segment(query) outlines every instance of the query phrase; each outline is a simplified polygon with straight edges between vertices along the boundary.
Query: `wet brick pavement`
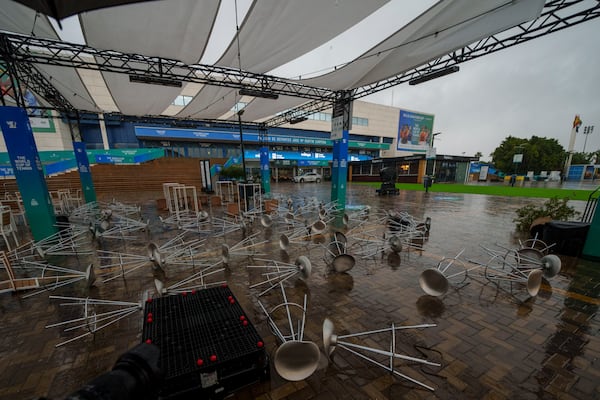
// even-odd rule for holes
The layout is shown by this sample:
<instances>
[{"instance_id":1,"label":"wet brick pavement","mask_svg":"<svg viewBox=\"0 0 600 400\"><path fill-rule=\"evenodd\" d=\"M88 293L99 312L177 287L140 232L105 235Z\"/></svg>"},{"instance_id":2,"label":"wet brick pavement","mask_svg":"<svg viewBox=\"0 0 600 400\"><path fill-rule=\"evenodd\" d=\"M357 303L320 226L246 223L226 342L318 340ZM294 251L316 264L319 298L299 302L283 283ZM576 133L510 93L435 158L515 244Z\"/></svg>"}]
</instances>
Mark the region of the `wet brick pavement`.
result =
<instances>
[{"instance_id":1,"label":"wet brick pavement","mask_svg":"<svg viewBox=\"0 0 600 400\"><path fill-rule=\"evenodd\" d=\"M399 264L390 264L387 257L358 258L355 267L346 274L329 273L323 260L325 252L321 243L294 243L286 254L278 248L279 229L264 230L256 220L253 230L269 241L261 257L293 262L301 254L311 258L314 273L305 281L293 279L286 283L286 293L291 301L300 302L305 292L309 300L304 340L314 341L321 349L321 360L315 373L305 380L290 383L280 377L271 365L271 380L244 388L230 397L238 399L600 399L600 326L597 312L600 301L600 263L561 256L563 269L559 275L543 283L539 296L530 299L518 284L492 284L475 269L463 287L454 286L440 298L424 295L417 281L424 268L434 267L445 257L454 257L464 248L461 258L484 262L490 257L483 248L513 248L519 245L514 233L515 210L526 204L540 204L545 200L441 193L402 192L397 196L378 197L373 188L350 184L348 191L348 210L368 204L373 209L407 211L417 219L432 218L432 228L422 251L402 251ZM77 334L44 326L79 316L77 311L61 306L46 293L26 298L21 294L0 294L0 399L62 398L111 368L119 356L141 341L143 317L140 311L90 336L59 347L55 346ZM396 339L396 352L441 363L441 367L422 366L412 362L396 361L395 369L436 389L431 392L392 374L342 349L336 349L330 361L323 355L322 324L326 316L334 322L338 336L399 325L438 324L428 329L398 331ZM154 269L145 266L123 279L97 284L88 291L82 283L58 289L51 294L135 302L143 300L145 291L154 291ZM263 338L272 361L278 343L256 301L257 290L248 287L258 279L258 273L245 269L248 261L237 256L227 268L223 276ZM178 229L165 229L159 222L155 199L160 195L142 194L132 198L115 198L125 202L136 202L142 206L142 219L151 221L149 236L126 242L103 240L97 247L126 253L143 254L149 239L161 244L178 233ZM328 202L330 191L328 184L285 184L273 184L272 192L284 199L291 195L298 204L308 197ZM353 342L387 351L390 345L389 333L361 337ZM242 238L239 232L221 238L207 237L207 248L218 248L224 239L231 247ZM82 269L89 262L99 262L84 256L55 260ZM190 273L171 266L166 269L167 282L174 282ZM270 308L281 302L277 290L260 298ZM216 216L222 209L216 206L211 212ZM585 205L576 201L575 208L581 210Z\"/></svg>"}]
</instances>

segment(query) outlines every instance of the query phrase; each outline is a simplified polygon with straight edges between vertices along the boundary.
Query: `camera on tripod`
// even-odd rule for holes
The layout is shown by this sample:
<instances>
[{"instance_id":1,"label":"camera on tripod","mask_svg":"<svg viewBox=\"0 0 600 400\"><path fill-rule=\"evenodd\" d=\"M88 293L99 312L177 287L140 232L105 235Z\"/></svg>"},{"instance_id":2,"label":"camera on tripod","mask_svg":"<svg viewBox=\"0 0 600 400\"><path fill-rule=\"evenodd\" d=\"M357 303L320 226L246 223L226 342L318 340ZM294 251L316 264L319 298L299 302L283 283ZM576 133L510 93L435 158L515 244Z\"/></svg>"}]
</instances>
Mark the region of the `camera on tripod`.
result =
<instances>
[{"instance_id":1,"label":"camera on tripod","mask_svg":"<svg viewBox=\"0 0 600 400\"><path fill-rule=\"evenodd\" d=\"M150 400L157 399L163 380L163 374L159 367L159 359L160 351L158 347L152 344L142 343L120 356L112 370L95 378L64 399L67 400L130 400L139 399Z\"/></svg>"}]
</instances>

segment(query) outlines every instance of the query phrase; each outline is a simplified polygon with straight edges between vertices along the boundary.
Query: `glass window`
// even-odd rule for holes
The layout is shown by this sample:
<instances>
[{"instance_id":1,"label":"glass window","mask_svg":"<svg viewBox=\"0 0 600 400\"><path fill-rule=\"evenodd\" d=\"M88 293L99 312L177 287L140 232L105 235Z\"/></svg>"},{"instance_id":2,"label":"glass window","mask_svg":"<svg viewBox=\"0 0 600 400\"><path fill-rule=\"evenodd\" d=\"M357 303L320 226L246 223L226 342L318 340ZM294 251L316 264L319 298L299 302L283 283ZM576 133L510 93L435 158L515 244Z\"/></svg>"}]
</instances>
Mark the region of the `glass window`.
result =
<instances>
[{"instance_id":1,"label":"glass window","mask_svg":"<svg viewBox=\"0 0 600 400\"><path fill-rule=\"evenodd\" d=\"M352 117L352 121L353 125L366 126L368 126L368 120L367 118L357 117Z\"/></svg>"},{"instance_id":2,"label":"glass window","mask_svg":"<svg viewBox=\"0 0 600 400\"><path fill-rule=\"evenodd\" d=\"M178 95L174 100L172 104L172 105L181 106L186 106L190 103L193 98L192 96Z\"/></svg>"},{"instance_id":3,"label":"glass window","mask_svg":"<svg viewBox=\"0 0 600 400\"><path fill-rule=\"evenodd\" d=\"M410 164L408 163L403 163L398 165L398 175L409 175L411 171Z\"/></svg>"},{"instance_id":4,"label":"glass window","mask_svg":"<svg viewBox=\"0 0 600 400\"><path fill-rule=\"evenodd\" d=\"M236 113L244 108L248 103L244 102L238 102L231 108L230 112L231 111L235 113Z\"/></svg>"},{"instance_id":5,"label":"glass window","mask_svg":"<svg viewBox=\"0 0 600 400\"><path fill-rule=\"evenodd\" d=\"M326 113L318 112L319 113L315 113L308 116L308 119L312 120L323 121L331 121L331 115L330 113Z\"/></svg>"},{"instance_id":6,"label":"glass window","mask_svg":"<svg viewBox=\"0 0 600 400\"><path fill-rule=\"evenodd\" d=\"M362 175L364 174L363 169L364 171L364 165L362 164L356 164L358 165L353 165L352 171L352 175Z\"/></svg>"}]
</instances>

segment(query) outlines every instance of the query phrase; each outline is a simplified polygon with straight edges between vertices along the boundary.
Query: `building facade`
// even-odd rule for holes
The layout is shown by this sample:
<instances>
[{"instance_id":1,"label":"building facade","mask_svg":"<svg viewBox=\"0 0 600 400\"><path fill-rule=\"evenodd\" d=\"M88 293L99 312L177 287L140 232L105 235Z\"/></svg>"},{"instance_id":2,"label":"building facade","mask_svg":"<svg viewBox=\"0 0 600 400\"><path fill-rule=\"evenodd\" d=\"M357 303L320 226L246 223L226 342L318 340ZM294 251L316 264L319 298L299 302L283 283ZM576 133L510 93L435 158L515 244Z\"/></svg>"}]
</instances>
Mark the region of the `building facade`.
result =
<instances>
[{"instance_id":1,"label":"building facade","mask_svg":"<svg viewBox=\"0 0 600 400\"><path fill-rule=\"evenodd\" d=\"M239 123L234 120L224 121L205 121L181 120L169 117L130 117L117 114L91 115L82 114L77 124L69 124L55 115L46 121L46 127L34 133L39 151L73 150L72 141L79 136L89 150L110 149L162 149L166 157L180 157L208 159L213 163L227 161L238 164L244 148L244 158L249 174L260 175L260 147L268 146L271 174L275 181L284 181L302 173L312 171L319 172L326 178L330 176L333 143L330 138L332 122L331 110L311 114L307 120L294 124L288 124L260 131L258 124ZM379 165L391 163L398 167L399 181L419 181L425 173L435 174L438 181L460 181L460 172L457 180L457 157L438 156L428 171L425 150L422 141L416 153L399 146L400 131L403 109L361 101L354 101L352 125L349 135L349 145L348 160L352 168L349 178L356 180L378 180ZM424 114L414 113L417 117ZM432 119L429 134L432 130Z\"/></svg>"}]
</instances>

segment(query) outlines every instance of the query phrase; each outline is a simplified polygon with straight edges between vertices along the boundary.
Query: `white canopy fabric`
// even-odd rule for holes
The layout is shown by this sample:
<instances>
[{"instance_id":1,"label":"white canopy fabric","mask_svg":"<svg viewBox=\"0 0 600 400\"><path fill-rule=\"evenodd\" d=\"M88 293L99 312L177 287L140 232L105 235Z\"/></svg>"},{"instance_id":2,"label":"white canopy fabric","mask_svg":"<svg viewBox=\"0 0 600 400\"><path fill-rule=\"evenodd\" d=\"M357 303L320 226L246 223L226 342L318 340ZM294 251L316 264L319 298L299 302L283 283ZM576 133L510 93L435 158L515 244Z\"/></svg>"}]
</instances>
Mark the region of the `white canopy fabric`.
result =
<instances>
[{"instance_id":1,"label":"white canopy fabric","mask_svg":"<svg viewBox=\"0 0 600 400\"><path fill-rule=\"evenodd\" d=\"M546 0L441 0L405 26L398 26L394 33L348 64L324 75L299 81L304 84L336 90L351 89L378 82L403 73L471 43L538 17ZM239 59L237 37L225 38L229 43L215 64L257 73L267 73L317 48L364 20L390 0L253 0L239 27ZM169 0L144 2L96 10L78 14L85 44L95 48L178 60L192 65L200 61L214 32L222 4L219 0ZM127 115L155 115L166 114L189 118L217 118L231 115L230 111L240 98L235 89L205 85L198 85L179 88L130 82L127 75L112 73L85 73L74 68L38 65L39 69L77 109L101 112L120 112ZM0 9L0 30L54 39L59 36L47 17L11 0ZM303 103L305 99L281 95L278 100L255 99L245 106L244 121L260 120ZM178 109L171 104L182 93L193 97L192 101Z\"/></svg>"},{"instance_id":2,"label":"white canopy fabric","mask_svg":"<svg viewBox=\"0 0 600 400\"><path fill-rule=\"evenodd\" d=\"M47 18L43 16L37 16L35 11L18 3L12 1L0 7L0 29L10 32L25 34L32 34L39 37L54 39L58 39L58 36Z\"/></svg>"},{"instance_id":3,"label":"white canopy fabric","mask_svg":"<svg viewBox=\"0 0 600 400\"><path fill-rule=\"evenodd\" d=\"M360 87L386 79L424 64L429 61L484 38L535 18L539 15L546 0L513 1L509 0L480 0L475 2L468 0L455 0L453 1L441 1L387 39L346 66L335 71L317 78L304 80L303 83L312 86L323 86L337 90Z\"/></svg>"},{"instance_id":4,"label":"white canopy fabric","mask_svg":"<svg viewBox=\"0 0 600 400\"><path fill-rule=\"evenodd\" d=\"M240 28L239 38L240 58L237 57L238 45L235 38L223 55L216 64L227 67L239 67L240 62L243 70L259 73L265 73L319 46L355 24L383 5L388 0L350 0L346 1L332 0L309 0L297 1L263 0L254 2L246 18ZM205 87L178 116L182 117L209 118L218 118L234 106L236 102L235 96L230 95L232 89L209 87ZM231 97L229 104L222 101L223 97Z\"/></svg>"},{"instance_id":5,"label":"white canopy fabric","mask_svg":"<svg viewBox=\"0 0 600 400\"><path fill-rule=\"evenodd\" d=\"M194 64L199 62L206 46L219 8L219 0L171 0L167 1L146 2L116 7L106 8L78 15L86 43L90 46L98 49L115 50L127 53L142 54L148 56L178 60L188 64Z\"/></svg>"}]
</instances>

